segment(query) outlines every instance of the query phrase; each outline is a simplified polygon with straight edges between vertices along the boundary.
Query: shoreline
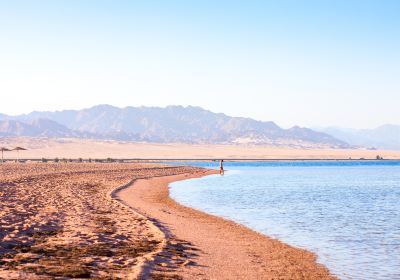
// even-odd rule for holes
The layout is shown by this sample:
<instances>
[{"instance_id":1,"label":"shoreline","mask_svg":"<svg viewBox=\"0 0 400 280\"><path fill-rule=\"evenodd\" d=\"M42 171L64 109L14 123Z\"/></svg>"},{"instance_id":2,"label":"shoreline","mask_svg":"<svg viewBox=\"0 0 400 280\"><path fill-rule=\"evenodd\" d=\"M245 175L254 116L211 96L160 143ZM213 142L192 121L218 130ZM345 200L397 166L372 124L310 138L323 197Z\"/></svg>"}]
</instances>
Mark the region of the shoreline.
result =
<instances>
[{"instance_id":1,"label":"shoreline","mask_svg":"<svg viewBox=\"0 0 400 280\"><path fill-rule=\"evenodd\" d=\"M142 267L142 277L150 275L154 278L166 276L176 279L315 279L339 279L335 276L330 274L329 270L321 264L317 263L317 256L313 253L306 250L294 247L250 229L237 223L184 206L173 200L169 195L169 184L176 181L200 177L217 173L213 169L207 171L137 180L126 186L115 191L115 198L152 222L164 236L163 248L154 253Z\"/></svg>"},{"instance_id":2,"label":"shoreline","mask_svg":"<svg viewBox=\"0 0 400 280\"><path fill-rule=\"evenodd\" d=\"M269 159L261 158L224 158L224 162L395 162L400 161L400 158L390 158L388 159L384 158L380 159L370 158L355 159L343 158L273 158ZM96 158L97 163L127 163L125 164L134 163L145 163L168 164L171 162L212 162L219 161L221 158L121 158L111 159L114 161L110 161L106 158ZM55 159L49 158L22 158L18 159L19 163L43 163L52 162L56 163ZM89 158L88 159L73 158L69 159L58 160L64 163L90 163ZM3 160L4 163L13 163L17 162L17 159L8 158ZM43 162L44 159L47 162ZM91 161L95 160L90 159Z\"/></svg>"}]
</instances>

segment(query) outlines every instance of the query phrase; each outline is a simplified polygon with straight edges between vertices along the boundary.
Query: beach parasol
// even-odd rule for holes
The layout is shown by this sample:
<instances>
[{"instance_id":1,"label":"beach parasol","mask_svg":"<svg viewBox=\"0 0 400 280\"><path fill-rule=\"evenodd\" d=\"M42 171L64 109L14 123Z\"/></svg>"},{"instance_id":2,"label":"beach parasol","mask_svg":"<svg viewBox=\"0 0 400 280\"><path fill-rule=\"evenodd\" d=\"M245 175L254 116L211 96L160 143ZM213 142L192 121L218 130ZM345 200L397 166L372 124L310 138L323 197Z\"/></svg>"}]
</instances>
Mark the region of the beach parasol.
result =
<instances>
[{"instance_id":1,"label":"beach parasol","mask_svg":"<svg viewBox=\"0 0 400 280\"><path fill-rule=\"evenodd\" d=\"M19 151L24 150L28 150L26 149L21 147L17 147L12 150L15 150L17 151L17 160L19 163Z\"/></svg>"},{"instance_id":2,"label":"beach parasol","mask_svg":"<svg viewBox=\"0 0 400 280\"><path fill-rule=\"evenodd\" d=\"M3 153L6 151L12 151L4 147L2 147L0 148L1 152L1 161L3 164L4 160Z\"/></svg>"}]
</instances>

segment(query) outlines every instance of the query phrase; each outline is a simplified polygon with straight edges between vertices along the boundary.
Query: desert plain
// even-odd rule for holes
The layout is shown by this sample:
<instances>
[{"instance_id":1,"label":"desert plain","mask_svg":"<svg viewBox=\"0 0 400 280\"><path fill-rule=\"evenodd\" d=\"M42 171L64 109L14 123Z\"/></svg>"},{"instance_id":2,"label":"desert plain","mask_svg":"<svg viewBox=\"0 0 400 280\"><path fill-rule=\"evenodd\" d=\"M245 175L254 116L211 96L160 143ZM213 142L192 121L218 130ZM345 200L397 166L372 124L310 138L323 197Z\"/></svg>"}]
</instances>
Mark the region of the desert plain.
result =
<instances>
[{"instance_id":1,"label":"desert plain","mask_svg":"<svg viewBox=\"0 0 400 280\"><path fill-rule=\"evenodd\" d=\"M242 144L233 145L211 144L197 144L175 143L167 144L127 142L111 140L100 140L69 138L62 139L58 138L9 137L0 137L0 147L6 147L11 148L19 146L29 149L19 153L20 158L31 159L39 159L43 158L52 159L57 158L89 158L94 159L98 158L149 159L260 159L358 159L362 158L369 159L375 159L378 154L385 159L400 159L400 151L365 149L366 148L350 149L338 149L314 146L310 147L290 146L285 145L279 146L248 145ZM6 152L5 157L11 159L16 159L19 155L15 152Z\"/></svg>"}]
</instances>

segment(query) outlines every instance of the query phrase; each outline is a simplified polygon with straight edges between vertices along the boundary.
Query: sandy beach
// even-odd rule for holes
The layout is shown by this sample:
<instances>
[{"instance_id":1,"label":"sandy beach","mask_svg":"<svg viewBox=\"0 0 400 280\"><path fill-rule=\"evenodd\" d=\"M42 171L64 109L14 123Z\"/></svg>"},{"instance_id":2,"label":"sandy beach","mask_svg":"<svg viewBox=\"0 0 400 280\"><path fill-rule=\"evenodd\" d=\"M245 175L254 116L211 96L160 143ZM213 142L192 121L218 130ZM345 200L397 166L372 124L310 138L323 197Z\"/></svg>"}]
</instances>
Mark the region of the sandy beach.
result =
<instances>
[{"instance_id":1,"label":"sandy beach","mask_svg":"<svg viewBox=\"0 0 400 280\"><path fill-rule=\"evenodd\" d=\"M157 249L163 241L163 236L159 236L152 223L141 215L112 198L112 192L117 188L125 185L136 179L193 172L193 168L171 167L149 165L115 164L1 164L0 169L0 279L52 279L56 277L113 279L117 278L134 279L140 272L140 267Z\"/></svg>"},{"instance_id":2,"label":"sandy beach","mask_svg":"<svg viewBox=\"0 0 400 280\"><path fill-rule=\"evenodd\" d=\"M160 228L167 238L167 242L163 250L157 256L154 261L148 264L148 269L153 269L152 276L161 275L186 279L337 279L324 267L316 263L316 256L310 252L292 247L281 242L258 233L238 224L180 205L170 198L168 184L172 182L207 175L215 172L211 171L203 172L140 180L136 181L133 185L119 192L118 197L128 205L149 218Z\"/></svg>"},{"instance_id":3,"label":"sandy beach","mask_svg":"<svg viewBox=\"0 0 400 280\"><path fill-rule=\"evenodd\" d=\"M0 190L2 201L0 211L0 279L52 279L57 278L138 279L335 279L326 268L316 263L315 255L304 250L297 249L236 224L180 205L169 198L168 184L173 181L202 176L216 172L200 168L142 164L4 164L0 166L1 173Z\"/></svg>"}]
</instances>

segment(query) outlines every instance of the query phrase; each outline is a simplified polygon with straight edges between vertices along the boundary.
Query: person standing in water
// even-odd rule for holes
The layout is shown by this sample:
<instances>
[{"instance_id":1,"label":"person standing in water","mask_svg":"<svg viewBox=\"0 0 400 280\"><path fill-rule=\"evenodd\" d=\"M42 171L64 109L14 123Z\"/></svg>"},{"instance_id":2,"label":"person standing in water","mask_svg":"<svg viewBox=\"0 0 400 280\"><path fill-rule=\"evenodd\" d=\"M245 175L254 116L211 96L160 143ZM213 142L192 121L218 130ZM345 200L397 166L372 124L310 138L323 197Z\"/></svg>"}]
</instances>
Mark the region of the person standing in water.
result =
<instances>
[{"instance_id":1,"label":"person standing in water","mask_svg":"<svg viewBox=\"0 0 400 280\"><path fill-rule=\"evenodd\" d=\"M224 175L224 171L223 164L224 160L220 160L220 175Z\"/></svg>"}]
</instances>

